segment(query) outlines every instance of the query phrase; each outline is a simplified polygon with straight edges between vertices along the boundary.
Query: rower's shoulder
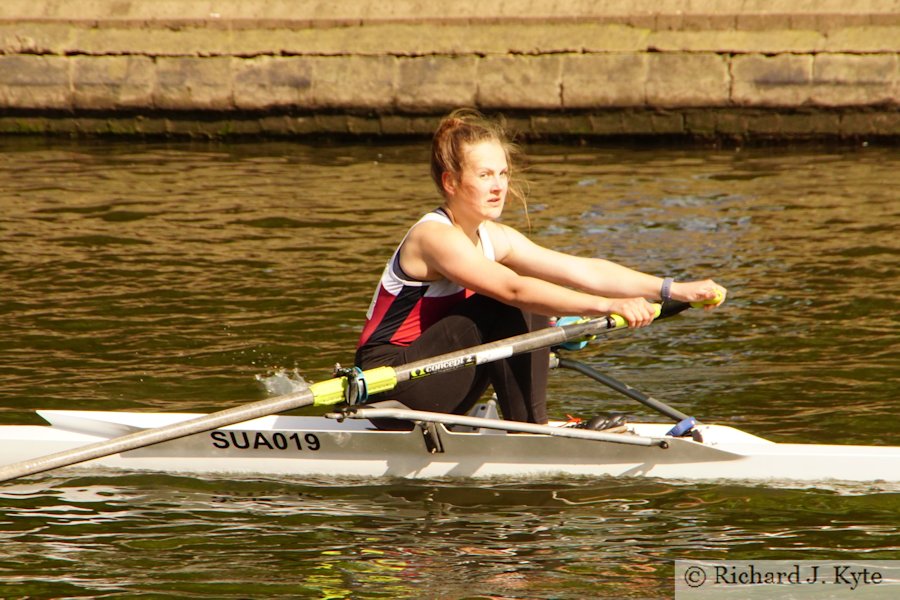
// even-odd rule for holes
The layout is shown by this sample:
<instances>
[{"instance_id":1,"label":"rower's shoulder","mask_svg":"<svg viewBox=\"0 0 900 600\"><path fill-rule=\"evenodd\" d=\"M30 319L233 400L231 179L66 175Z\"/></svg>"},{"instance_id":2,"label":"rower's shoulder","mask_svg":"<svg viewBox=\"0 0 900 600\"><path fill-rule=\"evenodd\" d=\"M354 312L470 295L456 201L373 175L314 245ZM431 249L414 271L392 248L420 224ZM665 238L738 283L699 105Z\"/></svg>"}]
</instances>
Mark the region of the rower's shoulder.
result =
<instances>
[{"instance_id":1,"label":"rower's shoulder","mask_svg":"<svg viewBox=\"0 0 900 600\"><path fill-rule=\"evenodd\" d=\"M463 232L451 224L438 220L428 220L417 223L408 233L400 251L405 257L413 254L423 256L427 255L434 256L464 252L470 245Z\"/></svg>"},{"instance_id":2,"label":"rower's shoulder","mask_svg":"<svg viewBox=\"0 0 900 600\"><path fill-rule=\"evenodd\" d=\"M408 239L421 239L433 237L442 237L454 234L457 230L451 223L443 220L435 219L424 219L419 221L411 227L407 235Z\"/></svg>"},{"instance_id":3,"label":"rower's shoulder","mask_svg":"<svg viewBox=\"0 0 900 600\"><path fill-rule=\"evenodd\" d=\"M509 254L520 244L522 240L526 240L525 236L511 226L493 221L489 221L484 224L485 230L490 238L497 260L502 261L503 258Z\"/></svg>"}]
</instances>

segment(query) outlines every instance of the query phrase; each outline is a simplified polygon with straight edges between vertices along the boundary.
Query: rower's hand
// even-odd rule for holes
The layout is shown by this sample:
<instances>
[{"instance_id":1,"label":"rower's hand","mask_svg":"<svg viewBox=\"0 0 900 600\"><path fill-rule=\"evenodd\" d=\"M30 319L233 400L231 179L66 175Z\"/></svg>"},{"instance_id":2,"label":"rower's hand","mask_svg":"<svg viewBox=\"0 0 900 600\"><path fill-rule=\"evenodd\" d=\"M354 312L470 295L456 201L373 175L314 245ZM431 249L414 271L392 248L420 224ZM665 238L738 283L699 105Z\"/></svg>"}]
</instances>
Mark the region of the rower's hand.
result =
<instances>
[{"instance_id":1,"label":"rower's hand","mask_svg":"<svg viewBox=\"0 0 900 600\"><path fill-rule=\"evenodd\" d=\"M610 313L619 315L624 318L630 328L644 327L652 323L657 315L658 305L649 302L640 296L635 298L620 298L610 299Z\"/></svg>"},{"instance_id":2,"label":"rower's hand","mask_svg":"<svg viewBox=\"0 0 900 600\"><path fill-rule=\"evenodd\" d=\"M702 303L705 310L711 310L720 305L724 302L727 295L727 289L710 279L690 282L673 282L671 290L671 295L672 299L684 302L697 303Z\"/></svg>"}]
</instances>

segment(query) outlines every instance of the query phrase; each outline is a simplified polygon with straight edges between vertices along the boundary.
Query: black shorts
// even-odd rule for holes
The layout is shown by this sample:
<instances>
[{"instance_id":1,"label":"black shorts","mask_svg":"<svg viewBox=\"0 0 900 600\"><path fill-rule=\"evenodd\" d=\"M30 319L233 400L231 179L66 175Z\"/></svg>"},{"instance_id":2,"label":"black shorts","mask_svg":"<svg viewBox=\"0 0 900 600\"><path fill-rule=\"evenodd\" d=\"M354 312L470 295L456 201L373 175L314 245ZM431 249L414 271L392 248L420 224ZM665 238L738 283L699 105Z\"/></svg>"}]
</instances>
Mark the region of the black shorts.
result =
<instances>
[{"instance_id":1,"label":"black shorts","mask_svg":"<svg viewBox=\"0 0 900 600\"><path fill-rule=\"evenodd\" d=\"M549 349L540 349L481 365L463 368L401 383L393 390L369 397L368 402L392 399L400 402L412 409L445 413L464 414L483 396L489 385L493 385L503 417L509 420L539 423L547 423L546 389L549 366ZM356 365L364 369L382 366L396 366L548 327L548 318L528 313L485 296L474 295L460 303L446 316L423 332L421 336L409 346L378 344L360 347L356 354Z\"/></svg>"}]
</instances>

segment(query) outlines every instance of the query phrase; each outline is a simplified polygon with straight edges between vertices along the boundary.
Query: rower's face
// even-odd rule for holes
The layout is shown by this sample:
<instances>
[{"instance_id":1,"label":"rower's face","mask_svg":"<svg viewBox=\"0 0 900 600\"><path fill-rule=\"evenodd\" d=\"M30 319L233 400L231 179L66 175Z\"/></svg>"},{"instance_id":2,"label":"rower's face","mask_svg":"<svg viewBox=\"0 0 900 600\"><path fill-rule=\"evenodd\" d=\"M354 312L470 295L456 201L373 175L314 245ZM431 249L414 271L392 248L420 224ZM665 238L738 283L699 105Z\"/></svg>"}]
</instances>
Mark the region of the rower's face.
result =
<instances>
[{"instance_id":1,"label":"rower's face","mask_svg":"<svg viewBox=\"0 0 900 600\"><path fill-rule=\"evenodd\" d=\"M509 183L509 168L505 151L498 141L486 141L466 146L464 150L465 160L458 181L452 185L451 198L463 203L466 207L479 213L485 218L495 219L500 216L505 202Z\"/></svg>"}]
</instances>

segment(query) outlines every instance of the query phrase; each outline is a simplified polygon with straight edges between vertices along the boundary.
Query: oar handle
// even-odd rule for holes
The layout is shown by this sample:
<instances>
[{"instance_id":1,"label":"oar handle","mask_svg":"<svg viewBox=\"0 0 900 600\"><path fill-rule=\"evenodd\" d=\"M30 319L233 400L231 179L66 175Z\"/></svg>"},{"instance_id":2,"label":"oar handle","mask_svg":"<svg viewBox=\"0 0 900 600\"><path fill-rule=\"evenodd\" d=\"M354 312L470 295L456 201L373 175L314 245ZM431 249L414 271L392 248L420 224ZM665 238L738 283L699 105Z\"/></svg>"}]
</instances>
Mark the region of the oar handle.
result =
<instances>
[{"instance_id":1,"label":"oar handle","mask_svg":"<svg viewBox=\"0 0 900 600\"><path fill-rule=\"evenodd\" d=\"M694 308L703 308L709 306L714 306L719 304L724 300L722 293L718 290L713 298L695 302L691 302L690 306Z\"/></svg>"},{"instance_id":2,"label":"oar handle","mask_svg":"<svg viewBox=\"0 0 900 600\"><path fill-rule=\"evenodd\" d=\"M674 300L668 300L661 304L654 304L655 310L654 320L670 317L680 313L689 308L701 308L718 305L722 302L723 298L721 293L717 292L716 296L710 299L688 303ZM616 323L616 327L621 327L627 324L624 318L616 313L610 316Z\"/></svg>"},{"instance_id":3,"label":"oar handle","mask_svg":"<svg viewBox=\"0 0 900 600\"><path fill-rule=\"evenodd\" d=\"M721 293L717 293L715 297L710 299L693 302L686 302L671 300L666 301L661 305L655 305L658 306L655 320L671 317L684 311L690 308L704 308L708 306L714 306L720 304L723 299Z\"/></svg>"},{"instance_id":4,"label":"oar handle","mask_svg":"<svg viewBox=\"0 0 900 600\"><path fill-rule=\"evenodd\" d=\"M655 303L652 304L655 312L654 319L655 320L672 316L681 312L692 306L691 304L674 301L668 301L663 304ZM611 313L610 318L616 323L616 327L622 327L627 326L627 321L620 315Z\"/></svg>"}]
</instances>

